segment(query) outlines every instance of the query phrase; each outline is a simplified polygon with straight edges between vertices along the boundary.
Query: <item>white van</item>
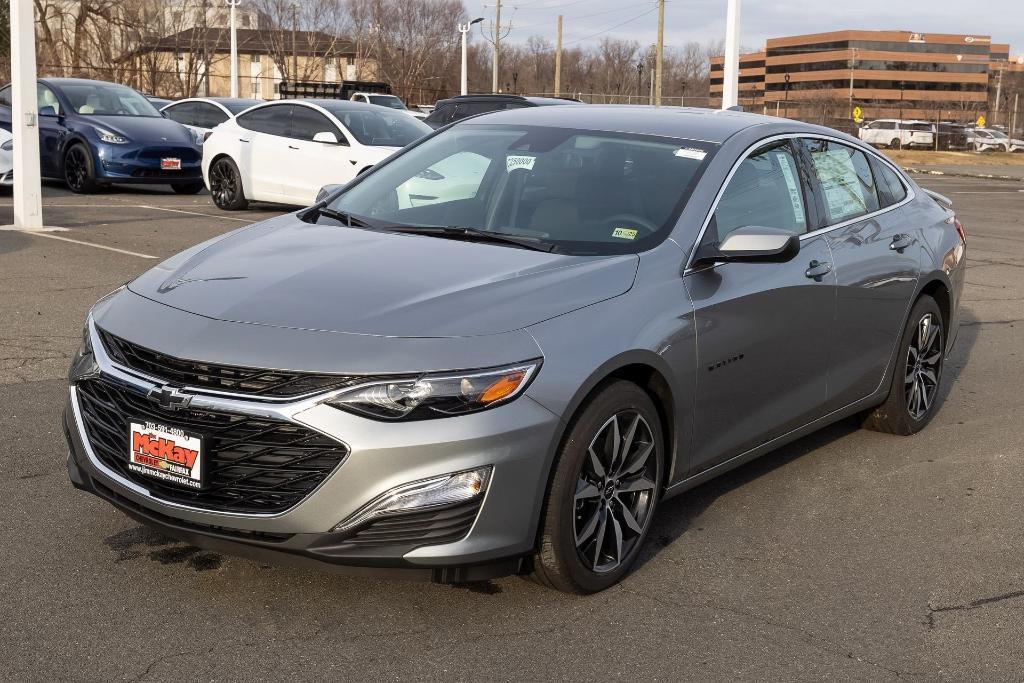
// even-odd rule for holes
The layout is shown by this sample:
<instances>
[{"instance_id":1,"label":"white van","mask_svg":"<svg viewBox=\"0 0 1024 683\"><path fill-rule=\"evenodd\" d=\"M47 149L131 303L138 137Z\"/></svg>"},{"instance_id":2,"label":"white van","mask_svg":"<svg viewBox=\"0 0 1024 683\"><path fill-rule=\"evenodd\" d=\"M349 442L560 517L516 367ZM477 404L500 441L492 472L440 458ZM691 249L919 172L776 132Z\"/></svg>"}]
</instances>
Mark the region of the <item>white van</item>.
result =
<instances>
[{"instance_id":1,"label":"white van","mask_svg":"<svg viewBox=\"0 0 1024 683\"><path fill-rule=\"evenodd\" d=\"M934 144L934 127L931 122L912 120L904 121L893 119L879 119L866 124L859 129L858 134L859 138L865 142L876 146L893 148L914 147L932 148Z\"/></svg>"}]
</instances>

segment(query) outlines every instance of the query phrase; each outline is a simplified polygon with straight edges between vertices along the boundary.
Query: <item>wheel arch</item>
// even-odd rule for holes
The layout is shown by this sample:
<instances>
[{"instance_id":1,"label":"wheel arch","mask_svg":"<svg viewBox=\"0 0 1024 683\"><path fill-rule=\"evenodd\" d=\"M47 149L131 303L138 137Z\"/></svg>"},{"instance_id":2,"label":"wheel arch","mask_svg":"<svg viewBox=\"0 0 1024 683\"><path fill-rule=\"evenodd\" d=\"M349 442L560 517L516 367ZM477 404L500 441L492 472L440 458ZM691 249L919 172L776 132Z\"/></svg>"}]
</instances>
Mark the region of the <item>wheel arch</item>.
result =
<instances>
[{"instance_id":1,"label":"wheel arch","mask_svg":"<svg viewBox=\"0 0 1024 683\"><path fill-rule=\"evenodd\" d=\"M226 151L220 151L215 153L211 159L209 164L205 166L203 180L207 189L211 189L210 173L214 165L219 161L226 158L232 162L239 171L239 179L242 189L242 193L246 200L253 201L253 198L249 196L250 188L247 187L241 175L241 170L238 163L230 153Z\"/></svg>"},{"instance_id":2,"label":"wheel arch","mask_svg":"<svg viewBox=\"0 0 1024 683\"><path fill-rule=\"evenodd\" d=\"M952 287L950 281L943 271L937 270L921 278L917 293L910 307L910 310L922 296L927 295L934 299L938 305L943 318L943 322L947 339L951 331L952 311ZM910 315L909 309L907 315Z\"/></svg>"}]
</instances>

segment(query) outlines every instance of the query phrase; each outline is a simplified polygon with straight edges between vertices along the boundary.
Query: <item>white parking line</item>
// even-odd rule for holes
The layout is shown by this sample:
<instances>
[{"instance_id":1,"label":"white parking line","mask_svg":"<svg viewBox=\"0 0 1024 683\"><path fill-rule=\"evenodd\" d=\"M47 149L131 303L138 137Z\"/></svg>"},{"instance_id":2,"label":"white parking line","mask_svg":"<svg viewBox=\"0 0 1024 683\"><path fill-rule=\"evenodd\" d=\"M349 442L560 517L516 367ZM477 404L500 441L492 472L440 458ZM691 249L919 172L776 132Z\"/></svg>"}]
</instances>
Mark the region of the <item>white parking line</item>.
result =
<instances>
[{"instance_id":1,"label":"white parking line","mask_svg":"<svg viewBox=\"0 0 1024 683\"><path fill-rule=\"evenodd\" d=\"M148 205L138 205L138 208L148 209L187 214L201 216L212 218L231 220L241 222L249 223L254 222L249 219L203 213L178 209L160 207Z\"/></svg>"},{"instance_id":2,"label":"white parking line","mask_svg":"<svg viewBox=\"0 0 1024 683\"><path fill-rule=\"evenodd\" d=\"M145 259L157 259L160 257L139 253L99 244L56 235L44 232L28 230L26 231L21 231L25 234L29 234L41 237L63 241L96 248Z\"/></svg>"}]
</instances>

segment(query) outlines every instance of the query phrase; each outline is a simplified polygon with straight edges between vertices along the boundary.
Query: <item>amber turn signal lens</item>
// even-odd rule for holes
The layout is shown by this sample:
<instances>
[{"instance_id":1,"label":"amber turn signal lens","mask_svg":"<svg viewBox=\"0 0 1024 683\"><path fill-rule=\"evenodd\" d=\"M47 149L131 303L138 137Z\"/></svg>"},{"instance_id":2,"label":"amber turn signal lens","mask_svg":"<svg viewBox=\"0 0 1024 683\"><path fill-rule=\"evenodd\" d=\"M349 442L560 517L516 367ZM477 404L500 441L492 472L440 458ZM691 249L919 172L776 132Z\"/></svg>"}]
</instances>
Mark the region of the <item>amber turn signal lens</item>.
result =
<instances>
[{"instance_id":1,"label":"amber turn signal lens","mask_svg":"<svg viewBox=\"0 0 1024 683\"><path fill-rule=\"evenodd\" d=\"M508 374L500 378L485 389L478 400L485 405L505 398L515 392L526 376L526 372L520 370Z\"/></svg>"}]
</instances>

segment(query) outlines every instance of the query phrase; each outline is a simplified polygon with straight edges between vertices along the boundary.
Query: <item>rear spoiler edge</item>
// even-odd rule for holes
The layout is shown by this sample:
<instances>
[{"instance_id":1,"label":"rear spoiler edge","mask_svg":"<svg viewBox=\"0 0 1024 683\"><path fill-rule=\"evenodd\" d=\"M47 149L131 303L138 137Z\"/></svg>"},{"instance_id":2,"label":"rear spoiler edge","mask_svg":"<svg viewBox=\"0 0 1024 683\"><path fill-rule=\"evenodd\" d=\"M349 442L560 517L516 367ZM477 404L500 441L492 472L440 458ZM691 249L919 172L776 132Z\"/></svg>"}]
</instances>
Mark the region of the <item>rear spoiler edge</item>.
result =
<instances>
[{"instance_id":1,"label":"rear spoiler edge","mask_svg":"<svg viewBox=\"0 0 1024 683\"><path fill-rule=\"evenodd\" d=\"M951 209L953 208L953 203L951 199L946 196L934 191L928 189L922 188L924 192L939 203L945 206L946 208Z\"/></svg>"}]
</instances>

